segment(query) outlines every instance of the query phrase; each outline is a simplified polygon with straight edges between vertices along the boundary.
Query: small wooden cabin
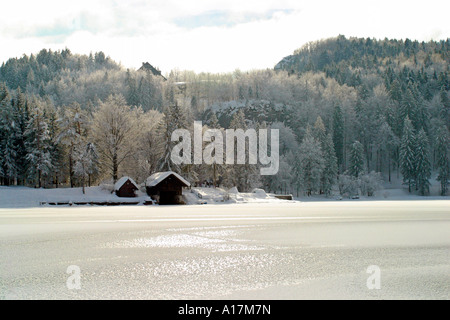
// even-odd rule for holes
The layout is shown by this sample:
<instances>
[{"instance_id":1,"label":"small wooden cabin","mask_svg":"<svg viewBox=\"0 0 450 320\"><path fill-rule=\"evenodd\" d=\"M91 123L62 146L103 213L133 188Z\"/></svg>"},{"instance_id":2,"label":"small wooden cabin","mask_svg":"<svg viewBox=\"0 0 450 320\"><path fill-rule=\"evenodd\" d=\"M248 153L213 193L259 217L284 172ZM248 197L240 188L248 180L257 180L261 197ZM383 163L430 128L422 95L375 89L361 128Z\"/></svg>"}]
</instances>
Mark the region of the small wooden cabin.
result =
<instances>
[{"instance_id":1,"label":"small wooden cabin","mask_svg":"<svg viewBox=\"0 0 450 320\"><path fill-rule=\"evenodd\" d=\"M182 187L189 187L190 183L177 173L170 171L166 172L160 172L152 174L146 181L145 185L147 194L153 199L161 205L168 204L183 204L182 193Z\"/></svg>"},{"instance_id":2,"label":"small wooden cabin","mask_svg":"<svg viewBox=\"0 0 450 320\"><path fill-rule=\"evenodd\" d=\"M118 197L136 197L136 191L140 189L139 188L135 181L129 177L125 176L120 179L116 182L114 186L114 190L115 192Z\"/></svg>"}]
</instances>

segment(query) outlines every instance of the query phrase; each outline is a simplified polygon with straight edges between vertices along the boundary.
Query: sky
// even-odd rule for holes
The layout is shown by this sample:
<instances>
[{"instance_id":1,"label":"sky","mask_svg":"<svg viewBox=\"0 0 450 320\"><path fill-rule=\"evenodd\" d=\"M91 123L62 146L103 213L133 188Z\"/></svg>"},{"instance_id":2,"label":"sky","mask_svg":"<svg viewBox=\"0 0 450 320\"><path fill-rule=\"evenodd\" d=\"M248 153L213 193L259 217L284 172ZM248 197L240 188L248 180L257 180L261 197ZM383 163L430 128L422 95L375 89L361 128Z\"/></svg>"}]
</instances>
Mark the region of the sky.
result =
<instances>
[{"instance_id":1,"label":"sky","mask_svg":"<svg viewBox=\"0 0 450 320\"><path fill-rule=\"evenodd\" d=\"M0 64L10 58L38 53L43 48L55 50L70 49L72 53L87 54L101 51L127 68L137 69L145 62L149 62L166 74L174 69L216 73L271 68L284 57L309 42L336 36L408 39L423 41L447 39L450 35L450 25L448 17L450 4L448 0L407 1L391 0L364 1L344 0L335 1L317 0L313 1L287 0L124 0L79 0L75 1L55 0L26 1L22 0L10 0L1 4L0 27Z\"/></svg>"}]
</instances>

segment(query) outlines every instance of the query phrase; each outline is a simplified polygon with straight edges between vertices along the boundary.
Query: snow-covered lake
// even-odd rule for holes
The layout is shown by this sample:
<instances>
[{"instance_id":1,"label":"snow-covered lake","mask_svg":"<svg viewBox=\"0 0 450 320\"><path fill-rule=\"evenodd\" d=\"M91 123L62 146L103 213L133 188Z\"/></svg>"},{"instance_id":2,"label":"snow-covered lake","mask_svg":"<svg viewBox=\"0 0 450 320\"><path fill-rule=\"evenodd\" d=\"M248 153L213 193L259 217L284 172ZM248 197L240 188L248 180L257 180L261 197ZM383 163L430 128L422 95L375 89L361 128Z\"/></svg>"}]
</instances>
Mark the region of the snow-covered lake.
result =
<instances>
[{"instance_id":1,"label":"snow-covered lake","mask_svg":"<svg viewBox=\"0 0 450 320\"><path fill-rule=\"evenodd\" d=\"M187 206L50 207L0 208L0 298L9 299L329 299L450 299L450 200L415 201L350 201L247 203ZM368 289L367 282L369 277L368 266L379 266L381 285L380 289ZM80 289L68 289L67 282L72 275L67 273L69 266L77 266L80 271Z\"/></svg>"}]
</instances>

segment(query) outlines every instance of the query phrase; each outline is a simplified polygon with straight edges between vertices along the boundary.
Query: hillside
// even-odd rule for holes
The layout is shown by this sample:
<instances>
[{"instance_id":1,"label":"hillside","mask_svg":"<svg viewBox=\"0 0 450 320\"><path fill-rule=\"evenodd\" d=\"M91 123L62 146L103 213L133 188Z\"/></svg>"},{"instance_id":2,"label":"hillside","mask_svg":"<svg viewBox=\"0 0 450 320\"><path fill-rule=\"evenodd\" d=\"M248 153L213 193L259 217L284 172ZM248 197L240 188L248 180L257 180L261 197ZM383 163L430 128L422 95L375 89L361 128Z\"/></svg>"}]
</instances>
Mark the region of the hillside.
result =
<instances>
[{"instance_id":1,"label":"hillside","mask_svg":"<svg viewBox=\"0 0 450 320\"><path fill-rule=\"evenodd\" d=\"M159 70L144 67L151 64L144 64L138 71L125 69L120 65L102 52L88 55L73 54L69 49L58 51L43 49L38 54L24 55L20 58L12 58L2 64L0 68L0 83L4 83L9 90L19 90L30 96L34 95L44 99L50 99L55 106L67 106L77 102L84 109L90 110L99 100L105 100L110 94L122 94L126 99L129 105L140 105L145 110L162 108L161 86L160 82L164 79Z\"/></svg>"}]
</instances>

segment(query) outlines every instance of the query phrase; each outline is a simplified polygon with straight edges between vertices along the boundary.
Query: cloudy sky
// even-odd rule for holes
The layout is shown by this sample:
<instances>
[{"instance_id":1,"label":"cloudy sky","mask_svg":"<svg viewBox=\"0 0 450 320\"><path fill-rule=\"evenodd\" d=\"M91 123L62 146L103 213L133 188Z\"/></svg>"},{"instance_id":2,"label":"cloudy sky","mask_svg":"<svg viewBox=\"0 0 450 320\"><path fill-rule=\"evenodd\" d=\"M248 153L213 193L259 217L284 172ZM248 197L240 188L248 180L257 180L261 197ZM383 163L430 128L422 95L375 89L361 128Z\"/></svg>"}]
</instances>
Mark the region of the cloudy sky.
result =
<instances>
[{"instance_id":1,"label":"cloudy sky","mask_svg":"<svg viewBox=\"0 0 450 320\"><path fill-rule=\"evenodd\" d=\"M438 40L450 37L450 26L449 19L450 5L448 0L406 1L391 0L341 1L310 0L306 1L292 0L147 0L87 0L67 1L44 0L36 1L11 0L1 4L0 29L0 64L9 58L38 52L44 48L55 50L68 48L74 53L88 54L100 50L127 68L138 68L146 60L166 73L173 69L216 72L271 68L282 58L308 42L339 35L376 38L381 39L387 38L427 40Z\"/></svg>"}]
</instances>

